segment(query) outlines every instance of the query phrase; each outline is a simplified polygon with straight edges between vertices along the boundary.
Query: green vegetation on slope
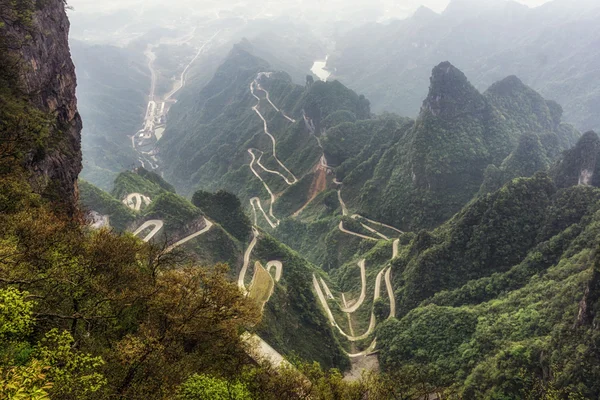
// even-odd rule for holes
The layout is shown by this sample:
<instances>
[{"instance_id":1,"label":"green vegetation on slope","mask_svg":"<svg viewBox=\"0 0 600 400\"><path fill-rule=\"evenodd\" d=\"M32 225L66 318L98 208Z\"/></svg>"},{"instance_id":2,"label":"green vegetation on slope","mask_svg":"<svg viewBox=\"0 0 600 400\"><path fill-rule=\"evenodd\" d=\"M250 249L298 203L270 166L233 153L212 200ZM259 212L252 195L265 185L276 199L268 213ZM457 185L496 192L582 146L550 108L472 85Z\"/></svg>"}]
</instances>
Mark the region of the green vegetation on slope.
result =
<instances>
[{"instance_id":1,"label":"green vegetation on slope","mask_svg":"<svg viewBox=\"0 0 600 400\"><path fill-rule=\"evenodd\" d=\"M123 204L122 202L116 199L106 192L85 181L81 180L78 182L80 193L80 203L83 209L91 211L95 211L101 214L110 216L110 225L119 231L124 231L132 223L135 218L134 212Z\"/></svg>"},{"instance_id":2,"label":"green vegetation on slope","mask_svg":"<svg viewBox=\"0 0 600 400\"><path fill-rule=\"evenodd\" d=\"M393 263L397 297L400 308L397 319L385 323L377 332L383 366L387 371L412 376L418 371L420 383L432 391L462 398L492 399L503 398L544 398L552 393L558 398L595 398L598 393L596 364L600 356L596 350L597 331L594 321L597 305L597 277L600 216L599 212L600 190L589 186L575 186L558 190L548 175L537 174L532 178L515 179L497 191L474 200L452 219L433 232L422 231L401 249L400 255Z\"/></svg>"},{"instance_id":3,"label":"green vegetation on slope","mask_svg":"<svg viewBox=\"0 0 600 400\"><path fill-rule=\"evenodd\" d=\"M247 240L251 233L251 221L244 212L240 201L236 196L228 192L220 190L213 194L205 191L197 191L192 198L192 203L203 211L208 217L222 225L226 230L234 235L239 240L243 242Z\"/></svg>"},{"instance_id":4,"label":"green vegetation on slope","mask_svg":"<svg viewBox=\"0 0 600 400\"><path fill-rule=\"evenodd\" d=\"M322 365L328 367L338 367L345 369L350 365L347 357L343 354L339 345L333 336L333 332L326 318L318 307L318 301L312 289L312 274L316 269L290 249L270 237L261 235L255 250L256 257L264 263L271 260L280 260L284 266L284 272L281 281L276 284L274 294L266 305L262 324L258 328L259 334L276 349L284 354L295 354L304 359L317 361Z\"/></svg>"},{"instance_id":5,"label":"green vegetation on slope","mask_svg":"<svg viewBox=\"0 0 600 400\"><path fill-rule=\"evenodd\" d=\"M152 199L162 193L167 192L175 193L173 187L157 175L138 166L134 171L127 171L119 173L115 180L113 189L111 193L115 198L123 200L128 195L134 193L139 193L149 197Z\"/></svg>"}]
</instances>

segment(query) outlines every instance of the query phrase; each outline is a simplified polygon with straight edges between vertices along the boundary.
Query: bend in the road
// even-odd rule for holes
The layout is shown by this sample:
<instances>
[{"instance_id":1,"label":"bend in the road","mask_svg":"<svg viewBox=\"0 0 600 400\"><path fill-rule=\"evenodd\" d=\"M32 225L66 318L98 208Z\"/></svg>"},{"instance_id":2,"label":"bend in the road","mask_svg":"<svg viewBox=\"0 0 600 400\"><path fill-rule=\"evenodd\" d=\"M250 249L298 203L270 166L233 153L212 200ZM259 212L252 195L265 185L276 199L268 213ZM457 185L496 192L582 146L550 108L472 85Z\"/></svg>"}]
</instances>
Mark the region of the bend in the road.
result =
<instances>
[{"instance_id":1,"label":"bend in the road","mask_svg":"<svg viewBox=\"0 0 600 400\"><path fill-rule=\"evenodd\" d=\"M340 221L338 228L341 232L358 237L367 240L376 241L380 240L369 236L368 236L356 233L348 230L344 228L343 221Z\"/></svg>"},{"instance_id":2,"label":"bend in the road","mask_svg":"<svg viewBox=\"0 0 600 400\"><path fill-rule=\"evenodd\" d=\"M366 260L364 259L360 261L359 260L358 265L360 270L361 280L361 292L359 297L355 304L350 307L346 307L342 308L342 312L349 313L353 313L359 309L362 305L366 297L366 269L365 264Z\"/></svg>"},{"instance_id":3,"label":"bend in the road","mask_svg":"<svg viewBox=\"0 0 600 400\"><path fill-rule=\"evenodd\" d=\"M254 227L252 229L253 233L253 237L244 255L244 259L242 268L238 277L238 286L243 293L247 293L244 282L247 271L250 261L251 254L256 244L259 235L259 231Z\"/></svg>"},{"instance_id":4,"label":"bend in the road","mask_svg":"<svg viewBox=\"0 0 600 400\"><path fill-rule=\"evenodd\" d=\"M274 158L278 163L292 178L293 183L296 183L298 181L294 174L278 159L276 149L276 140L268 130L268 125L266 120L259 110L258 108L260 104L260 99L255 93L255 84L258 88L259 85L257 80L258 76L250 85L250 89L252 96L256 98L258 102L252 109L253 109L263 122L263 130L266 135L269 136L272 142L272 152Z\"/></svg>"},{"instance_id":5,"label":"bend in the road","mask_svg":"<svg viewBox=\"0 0 600 400\"><path fill-rule=\"evenodd\" d=\"M164 224L162 220L150 220L145 222L132 234L135 236L139 235L141 232L148 228L152 226L154 227L151 232L146 235L147 236L142 239L144 242L148 242L163 228Z\"/></svg>"},{"instance_id":6,"label":"bend in the road","mask_svg":"<svg viewBox=\"0 0 600 400\"><path fill-rule=\"evenodd\" d=\"M256 202L260 210L262 211L271 227L274 228L278 226L280 222L274 215L273 210L273 205L277 199L270 188L254 168L254 164L256 163L256 157L251 149L246 150L248 151L252 158L250 165L249 164L250 168L253 173L261 182L269 194L271 199L269 210L269 213L275 222L272 222L270 218L266 214L263 209L259 198L255 197L250 200L251 206L254 207L254 202Z\"/></svg>"},{"instance_id":7,"label":"bend in the road","mask_svg":"<svg viewBox=\"0 0 600 400\"><path fill-rule=\"evenodd\" d=\"M182 239L170 246L165 250L165 253L168 253L175 249L175 248L180 246L197 237L207 232L211 229L214 224L212 222L205 218L205 227L199 231Z\"/></svg>"},{"instance_id":8,"label":"bend in the road","mask_svg":"<svg viewBox=\"0 0 600 400\"><path fill-rule=\"evenodd\" d=\"M278 261L269 261L266 265L265 269L270 273L272 268L275 268L275 276L274 278L276 282L279 282L281 278L283 269L283 265L282 262Z\"/></svg>"},{"instance_id":9,"label":"bend in the road","mask_svg":"<svg viewBox=\"0 0 600 400\"><path fill-rule=\"evenodd\" d=\"M265 153L260 150L254 149L250 149L260 152L260 156L258 158L256 162L256 164L260 166L265 172L270 173L276 175L280 177L290 186L294 184L295 182L290 181L289 179L279 172L277 171L271 170L264 166L261 162L262 157Z\"/></svg>"}]
</instances>

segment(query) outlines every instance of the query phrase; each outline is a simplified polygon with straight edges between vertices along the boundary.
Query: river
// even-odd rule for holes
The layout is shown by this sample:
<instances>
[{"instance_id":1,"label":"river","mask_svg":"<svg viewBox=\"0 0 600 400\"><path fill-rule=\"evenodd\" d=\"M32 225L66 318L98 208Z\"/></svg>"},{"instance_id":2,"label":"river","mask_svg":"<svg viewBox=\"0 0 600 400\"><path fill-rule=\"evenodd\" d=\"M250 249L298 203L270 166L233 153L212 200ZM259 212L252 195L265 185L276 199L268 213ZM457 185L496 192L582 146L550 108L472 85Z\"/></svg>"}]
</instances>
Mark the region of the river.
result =
<instances>
[{"instance_id":1,"label":"river","mask_svg":"<svg viewBox=\"0 0 600 400\"><path fill-rule=\"evenodd\" d=\"M327 80L331 74L326 68L328 57L326 55L325 60L321 60L315 61L311 69L311 72L316 75L319 79L323 81L327 81Z\"/></svg>"}]
</instances>

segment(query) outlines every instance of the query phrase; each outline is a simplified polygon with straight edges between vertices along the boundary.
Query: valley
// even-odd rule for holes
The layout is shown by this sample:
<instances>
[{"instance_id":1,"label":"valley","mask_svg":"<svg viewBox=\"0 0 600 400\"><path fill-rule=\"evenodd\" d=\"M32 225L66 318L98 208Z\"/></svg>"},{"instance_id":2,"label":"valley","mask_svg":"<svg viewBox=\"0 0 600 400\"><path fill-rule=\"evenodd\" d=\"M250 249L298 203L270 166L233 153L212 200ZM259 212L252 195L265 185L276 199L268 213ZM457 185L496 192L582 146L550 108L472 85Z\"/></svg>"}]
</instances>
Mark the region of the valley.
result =
<instances>
[{"instance_id":1,"label":"valley","mask_svg":"<svg viewBox=\"0 0 600 400\"><path fill-rule=\"evenodd\" d=\"M263 400L513 399L576 400L600 397L600 141L593 111L597 100L595 77L598 4L591 0L549 0L534 8L512 0L452 0L433 11L420 3L272 1L266 3L176 0L170 3L134 0L93 4L87 0L83 12L61 0L0 2L0 398L87 400L187 400L210 399Z\"/></svg>"},{"instance_id":2,"label":"valley","mask_svg":"<svg viewBox=\"0 0 600 400\"><path fill-rule=\"evenodd\" d=\"M217 32L212 36L201 43L196 53L191 60L183 69L178 79L172 83L172 89L168 92L162 95L157 95L156 90L158 75L154 67L156 56L152 49L159 45L181 45L186 44L195 39L195 35L196 29L189 34L181 38L169 40L162 39L156 44L148 44L144 54L148 61L147 65L151 75L147 109L144 117L143 128L131 136L131 141L132 147L138 154L138 160L141 166L145 168L147 163L151 170L156 170L159 168L155 145L161 139L162 135L166 128L168 111L176 101L173 97L186 85L186 78L190 68L194 63L213 42L220 32Z\"/></svg>"}]
</instances>

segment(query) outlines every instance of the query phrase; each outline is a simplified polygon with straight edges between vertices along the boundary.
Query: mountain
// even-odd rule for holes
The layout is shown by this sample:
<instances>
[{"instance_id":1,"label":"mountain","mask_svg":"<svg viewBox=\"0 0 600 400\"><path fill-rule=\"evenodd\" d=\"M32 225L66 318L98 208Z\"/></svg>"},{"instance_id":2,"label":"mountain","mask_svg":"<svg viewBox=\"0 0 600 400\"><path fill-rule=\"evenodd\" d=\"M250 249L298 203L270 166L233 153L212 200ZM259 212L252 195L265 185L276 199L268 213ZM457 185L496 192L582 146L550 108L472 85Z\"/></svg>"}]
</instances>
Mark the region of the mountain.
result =
<instances>
[{"instance_id":1,"label":"mountain","mask_svg":"<svg viewBox=\"0 0 600 400\"><path fill-rule=\"evenodd\" d=\"M249 182L251 173L247 167L248 148L262 148L270 142L269 136L263 133L264 125L253 109L256 101L250 90L250 86L260 73L270 69L267 62L253 55L244 48L248 43L244 42L235 46L209 83L197 95L184 98L174 106L169 117L170 125L158 145L165 167L165 176L181 190L188 191L193 187L211 189L223 188L234 191L245 201L254 196L243 193L239 182ZM298 177L308 173L320 157L318 143L304 127L302 110L318 125L320 121L339 109L344 109L357 114L362 118L368 117L369 113L367 102L337 82L327 83L317 82L305 91L304 87L294 84L287 73L277 73L264 80L264 86L273 94L272 102L282 102L282 107L294 123L289 128L298 134L281 136L281 143L277 144L282 158L287 159L298 171ZM268 121L272 121L287 130L285 117L273 109L261 109ZM265 161L269 164L277 161L271 158ZM281 135L273 129L274 135Z\"/></svg>"},{"instance_id":2,"label":"mountain","mask_svg":"<svg viewBox=\"0 0 600 400\"><path fill-rule=\"evenodd\" d=\"M108 191L118 172L128 168L137 161L137 156L131 145L130 136L139 130L146 110L148 93L150 86L150 73L146 64L144 53L107 45L92 45L72 39L70 43L78 77L78 104L80 112L85 122L82 134L82 142L84 162L82 177Z\"/></svg>"},{"instance_id":3,"label":"mountain","mask_svg":"<svg viewBox=\"0 0 600 400\"><path fill-rule=\"evenodd\" d=\"M466 73L476 88L483 90L506 76L515 75L543 96L558 101L565 109L565 120L583 131L600 128L600 122L595 111L599 103L596 65L598 61L597 47L600 31L595 21L600 13L600 7L594 1L578 1L576 5L569 1L555 0L531 9L513 1L474 1L452 0L444 12L438 15L422 10L406 20L394 21L388 24L369 24L355 29L337 39L335 52L330 55L328 67L335 71L333 78L370 98L375 112L390 111L413 117L418 114L420 102L427 92L427 71L431 66L447 59ZM573 70L573 60L577 60L577 69Z\"/></svg>"},{"instance_id":4,"label":"mountain","mask_svg":"<svg viewBox=\"0 0 600 400\"><path fill-rule=\"evenodd\" d=\"M2 55L2 104L1 111L3 147L4 157L20 159L22 164L33 174L36 190L47 198L58 200L73 211L77 197L77 177L82 168L80 139L82 124L77 108L77 102L75 94L76 78L73 64L70 57L68 39L69 23L61 1L51 0L46 7L28 7L25 3L18 10L8 6L3 11L0 48ZM22 68L19 74L13 73L14 67Z\"/></svg>"},{"instance_id":5,"label":"mountain","mask_svg":"<svg viewBox=\"0 0 600 400\"><path fill-rule=\"evenodd\" d=\"M579 135L571 126L561 123L562 108L555 103L547 101L515 77L509 77L495 84L482 94L471 85L464 74L449 63L444 62L433 69L429 93L413 126L405 125L402 131L397 131L391 143L383 144L379 157L373 157L372 145L365 145L366 152L350 151L347 158L339 158L339 137L335 128L328 132L323 142L326 155L332 150L341 164L337 170L339 179L343 181L346 201L355 206L360 214L376 220L385 221L397 227L412 229L435 226L448 219L464 206L484 186L483 191L496 189L515 176L530 176L537 171L546 169L565 150L574 145ZM539 162L521 166L521 159L530 162L537 153ZM494 169L505 171L493 174ZM533 141L534 147L527 146Z\"/></svg>"},{"instance_id":6,"label":"mountain","mask_svg":"<svg viewBox=\"0 0 600 400\"><path fill-rule=\"evenodd\" d=\"M421 231L399 250L400 256L391 263L400 307L397 320L385 322L378 332L382 366L402 380L418 371L422 384L435 391L441 388L461 398L496 398L503 396L525 396L528 392L540 396L551 387L558 393L576 393L583 398L595 397L597 386L592 371L599 356L595 346L596 328L598 260L594 250L598 245L597 225L599 192L597 188L584 184L558 187L547 174L537 174L531 178L517 178L495 192L474 200L448 222L431 232ZM530 378L539 372L548 375L546 383L536 388ZM579 148L593 135L586 135L579 141ZM574 157L572 150L559 165Z\"/></svg>"},{"instance_id":7,"label":"mountain","mask_svg":"<svg viewBox=\"0 0 600 400\"><path fill-rule=\"evenodd\" d=\"M256 399L422 399L426 398L511 399L599 398L598 339L600 188L599 174L600 138L592 130L583 135L562 120L562 106L548 100L514 76L503 78L481 93L450 61L435 66L417 119L372 113L368 99L338 82L316 82L310 74L300 83L256 55L266 52L243 39L209 80L205 73L189 86L170 110L168 126L156 148L161 170L150 171L140 167L118 173L109 193L85 181L75 182L80 169L79 120L75 100L75 79L66 44L67 24L64 1L0 3L0 250L0 398L114 399L219 398ZM521 12L522 6L493 0L456 0L441 17L422 8L415 16L418 20L484 18L488 13ZM558 1L552 4L571 16L567 2Z\"/></svg>"},{"instance_id":8,"label":"mountain","mask_svg":"<svg viewBox=\"0 0 600 400\"><path fill-rule=\"evenodd\" d=\"M267 265L274 260L280 260L285 272L274 287L271 300L265 305L262 323L255 330L275 349L285 355L297 355L306 360L316 360L326 367L347 367L348 363L317 305L316 299L309 284L317 268L262 231L253 245L252 226L235 195L222 191L217 193L199 192L194 194L192 203L176 194L173 188L158 175L140 167L130 172L124 172L118 175L111 195L85 182L81 182L81 201L83 209L106 216L109 224L118 230L136 232L141 237L151 232L154 222L161 221L161 226L151 239L157 245L166 249L207 228L206 232L177 246L178 256L185 264L191 260L202 265L214 265L225 262L231 268L230 277L235 281L243 268L245 251L250 246L255 247L252 260ZM248 279L254 274L254 268L249 264ZM137 210L137 201L141 204Z\"/></svg>"}]
</instances>

